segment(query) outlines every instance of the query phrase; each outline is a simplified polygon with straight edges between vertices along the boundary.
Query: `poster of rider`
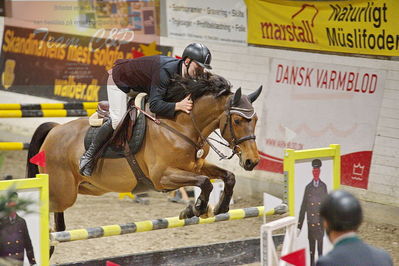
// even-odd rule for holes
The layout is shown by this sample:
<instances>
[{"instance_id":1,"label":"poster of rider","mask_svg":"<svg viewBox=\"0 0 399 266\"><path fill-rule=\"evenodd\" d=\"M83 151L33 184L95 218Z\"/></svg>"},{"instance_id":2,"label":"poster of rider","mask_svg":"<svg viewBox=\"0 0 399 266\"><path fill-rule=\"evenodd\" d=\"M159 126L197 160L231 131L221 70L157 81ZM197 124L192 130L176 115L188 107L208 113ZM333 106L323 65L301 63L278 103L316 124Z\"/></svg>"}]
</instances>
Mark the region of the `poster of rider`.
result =
<instances>
[{"instance_id":1,"label":"poster of rider","mask_svg":"<svg viewBox=\"0 0 399 266\"><path fill-rule=\"evenodd\" d=\"M332 247L325 232L320 218L319 211L320 205L323 199L329 192L333 190L334 185L333 168L333 160L328 158L317 158L313 159L299 160L295 161L295 183L294 187L295 194L294 198L295 204L295 209L294 216L298 218L298 225L296 245L297 249L306 248L307 259L306 257L307 265L313 266L317 260L322 254L326 254Z\"/></svg>"},{"instance_id":2,"label":"poster of rider","mask_svg":"<svg viewBox=\"0 0 399 266\"><path fill-rule=\"evenodd\" d=\"M22 190L17 190L17 192L11 196L7 203L7 207L11 208L11 212L7 215L3 213L0 218L0 265L10 265L5 263L12 261L15 265L41 265L40 240L40 220L39 205L40 191L36 189L26 189ZM20 200L26 200L33 203L27 206L27 211L12 210L12 206L16 206ZM3 190L1 193L6 193Z\"/></svg>"},{"instance_id":3,"label":"poster of rider","mask_svg":"<svg viewBox=\"0 0 399 266\"><path fill-rule=\"evenodd\" d=\"M261 127L261 138L257 141L261 157L258 169L282 173L284 150L288 148L297 150L312 149L327 146L331 143L341 143L341 182L345 185L367 189L375 136L377 132L377 126L385 85L386 71L363 67L357 67L326 63L302 62L293 60L273 59L270 64L270 71L268 75L268 89L263 96L264 98L262 114L263 123L268 126Z\"/></svg>"},{"instance_id":4,"label":"poster of rider","mask_svg":"<svg viewBox=\"0 0 399 266\"><path fill-rule=\"evenodd\" d=\"M132 58L162 54L172 56L172 47L157 45L155 41L147 44L128 41L124 42L120 39L112 39L66 34L37 29L32 29L9 26L5 26L0 61L0 68L1 80L0 89L20 93L68 101L97 101L106 99L105 85L108 76L106 71L112 67L115 60L123 58Z\"/></svg>"}]
</instances>

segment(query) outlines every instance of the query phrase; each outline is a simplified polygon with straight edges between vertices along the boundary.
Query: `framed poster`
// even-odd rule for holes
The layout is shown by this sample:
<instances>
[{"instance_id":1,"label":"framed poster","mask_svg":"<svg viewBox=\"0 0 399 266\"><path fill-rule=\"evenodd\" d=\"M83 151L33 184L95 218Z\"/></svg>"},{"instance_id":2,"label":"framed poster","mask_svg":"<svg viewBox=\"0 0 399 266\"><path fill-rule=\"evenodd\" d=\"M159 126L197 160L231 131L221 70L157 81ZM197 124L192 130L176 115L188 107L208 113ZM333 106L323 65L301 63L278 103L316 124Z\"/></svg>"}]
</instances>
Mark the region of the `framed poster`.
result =
<instances>
[{"instance_id":1,"label":"framed poster","mask_svg":"<svg viewBox=\"0 0 399 266\"><path fill-rule=\"evenodd\" d=\"M295 151L290 149L286 150L284 158L284 170L288 177L288 198L289 212L291 216L295 216L298 220L296 247L295 250L305 248L307 256L306 260L308 265L315 265L315 261L322 255L327 253L332 247L324 230L319 211L321 203L328 193L339 188L340 182L340 145L331 145L327 148Z\"/></svg>"},{"instance_id":2,"label":"framed poster","mask_svg":"<svg viewBox=\"0 0 399 266\"><path fill-rule=\"evenodd\" d=\"M4 201L1 205L0 218L0 265L10 262L25 265L41 265L45 266L49 265L49 227L48 180L48 175L44 174L40 174L35 178L0 181L0 193ZM23 203L26 208L19 208Z\"/></svg>"},{"instance_id":3,"label":"framed poster","mask_svg":"<svg viewBox=\"0 0 399 266\"><path fill-rule=\"evenodd\" d=\"M155 16L154 10L150 9L146 10L142 10L143 18L144 34L155 34L156 19Z\"/></svg>"}]
</instances>

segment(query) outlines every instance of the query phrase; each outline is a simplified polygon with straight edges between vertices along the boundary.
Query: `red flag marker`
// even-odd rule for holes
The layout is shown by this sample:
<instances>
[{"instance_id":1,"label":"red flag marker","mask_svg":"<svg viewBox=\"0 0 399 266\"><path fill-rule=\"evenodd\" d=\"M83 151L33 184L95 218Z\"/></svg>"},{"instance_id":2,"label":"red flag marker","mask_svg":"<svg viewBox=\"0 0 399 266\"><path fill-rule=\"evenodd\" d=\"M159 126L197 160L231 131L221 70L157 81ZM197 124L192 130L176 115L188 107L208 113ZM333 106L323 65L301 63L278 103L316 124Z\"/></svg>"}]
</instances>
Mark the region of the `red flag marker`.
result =
<instances>
[{"instance_id":1,"label":"red flag marker","mask_svg":"<svg viewBox=\"0 0 399 266\"><path fill-rule=\"evenodd\" d=\"M121 266L118 264L114 263L110 261L106 261L106 266Z\"/></svg>"},{"instance_id":2,"label":"red flag marker","mask_svg":"<svg viewBox=\"0 0 399 266\"><path fill-rule=\"evenodd\" d=\"M46 160L45 151L43 151L39 153L32 157L29 161L30 163L35 164L42 167L46 167Z\"/></svg>"},{"instance_id":3,"label":"red flag marker","mask_svg":"<svg viewBox=\"0 0 399 266\"><path fill-rule=\"evenodd\" d=\"M306 266L305 251L305 249L301 249L288 254L281 257L280 259L293 265L298 266Z\"/></svg>"},{"instance_id":4,"label":"red flag marker","mask_svg":"<svg viewBox=\"0 0 399 266\"><path fill-rule=\"evenodd\" d=\"M135 49L132 49L132 52L133 58L138 58L144 56L144 53L141 52Z\"/></svg>"}]
</instances>

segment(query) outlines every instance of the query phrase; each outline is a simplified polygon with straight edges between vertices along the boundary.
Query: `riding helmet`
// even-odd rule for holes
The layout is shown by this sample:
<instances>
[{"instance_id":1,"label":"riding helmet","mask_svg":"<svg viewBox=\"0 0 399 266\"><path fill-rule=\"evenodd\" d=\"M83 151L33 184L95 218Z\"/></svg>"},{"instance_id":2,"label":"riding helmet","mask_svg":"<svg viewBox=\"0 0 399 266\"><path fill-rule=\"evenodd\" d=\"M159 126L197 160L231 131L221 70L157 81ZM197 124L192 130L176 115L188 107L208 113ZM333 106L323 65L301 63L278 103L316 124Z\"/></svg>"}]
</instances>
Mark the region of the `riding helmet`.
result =
<instances>
[{"instance_id":1,"label":"riding helmet","mask_svg":"<svg viewBox=\"0 0 399 266\"><path fill-rule=\"evenodd\" d=\"M185 49L182 56L183 59L189 58L193 60L201 66L207 69L212 69L211 65L210 65L212 57L211 56L210 50L204 45L200 43L193 43L189 45L185 48Z\"/></svg>"},{"instance_id":2,"label":"riding helmet","mask_svg":"<svg viewBox=\"0 0 399 266\"><path fill-rule=\"evenodd\" d=\"M324 200L321 205L320 210L320 216L327 221L329 230L338 231L344 231L357 230L361 223L363 218L362 209L360 203L353 195L348 192L341 190L336 190L329 194Z\"/></svg>"}]
</instances>

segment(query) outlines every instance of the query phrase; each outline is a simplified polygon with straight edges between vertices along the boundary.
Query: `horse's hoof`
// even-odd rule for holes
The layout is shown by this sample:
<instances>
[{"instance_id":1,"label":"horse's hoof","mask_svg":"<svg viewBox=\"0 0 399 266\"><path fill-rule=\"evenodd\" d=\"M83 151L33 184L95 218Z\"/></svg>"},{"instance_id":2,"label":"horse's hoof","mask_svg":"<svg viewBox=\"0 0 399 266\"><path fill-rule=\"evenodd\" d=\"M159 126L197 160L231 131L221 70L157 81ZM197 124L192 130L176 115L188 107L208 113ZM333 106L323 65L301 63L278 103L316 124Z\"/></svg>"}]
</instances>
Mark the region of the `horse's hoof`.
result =
<instances>
[{"instance_id":1,"label":"horse's hoof","mask_svg":"<svg viewBox=\"0 0 399 266\"><path fill-rule=\"evenodd\" d=\"M55 246L50 246L50 249L49 253L50 259L53 254L55 250Z\"/></svg>"},{"instance_id":2,"label":"horse's hoof","mask_svg":"<svg viewBox=\"0 0 399 266\"><path fill-rule=\"evenodd\" d=\"M180 219L184 219L191 218L195 216L194 212L194 208L193 205L189 205L180 213L179 218Z\"/></svg>"},{"instance_id":3,"label":"horse's hoof","mask_svg":"<svg viewBox=\"0 0 399 266\"><path fill-rule=\"evenodd\" d=\"M227 213L229 210L229 206L228 206L225 208L220 208L220 206L217 206L214 210L214 215L217 215L223 213Z\"/></svg>"},{"instance_id":4,"label":"horse's hoof","mask_svg":"<svg viewBox=\"0 0 399 266\"><path fill-rule=\"evenodd\" d=\"M204 218L203 219L207 218L214 217L214 207L212 205L208 205L205 213L200 216L200 218Z\"/></svg>"}]
</instances>

